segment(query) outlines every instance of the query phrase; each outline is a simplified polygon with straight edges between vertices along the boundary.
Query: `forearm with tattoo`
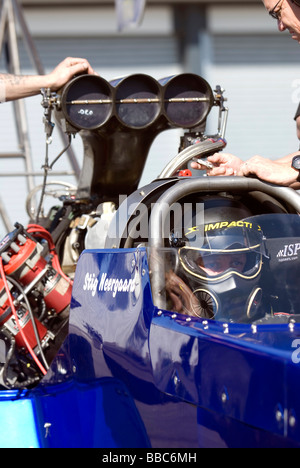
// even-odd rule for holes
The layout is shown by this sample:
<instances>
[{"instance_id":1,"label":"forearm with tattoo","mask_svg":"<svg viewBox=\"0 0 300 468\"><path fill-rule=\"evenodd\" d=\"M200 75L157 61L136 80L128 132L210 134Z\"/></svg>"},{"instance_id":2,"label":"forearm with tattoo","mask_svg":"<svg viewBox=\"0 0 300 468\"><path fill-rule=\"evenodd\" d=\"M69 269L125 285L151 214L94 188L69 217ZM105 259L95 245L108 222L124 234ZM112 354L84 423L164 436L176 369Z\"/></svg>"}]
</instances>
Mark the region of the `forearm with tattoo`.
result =
<instances>
[{"instance_id":1,"label":"forearm with tattoo","mask_svg":"<svg viewBox=\"0 0 300 468\"><path fill-rule=\"evenodd\" d=\"M39 94L41 88L46 87L47 83L46 76L21 76L6 74L0 74L0 102L10 101L12 100L19 99L32 96Z\"/></svg>"}]
</instances>

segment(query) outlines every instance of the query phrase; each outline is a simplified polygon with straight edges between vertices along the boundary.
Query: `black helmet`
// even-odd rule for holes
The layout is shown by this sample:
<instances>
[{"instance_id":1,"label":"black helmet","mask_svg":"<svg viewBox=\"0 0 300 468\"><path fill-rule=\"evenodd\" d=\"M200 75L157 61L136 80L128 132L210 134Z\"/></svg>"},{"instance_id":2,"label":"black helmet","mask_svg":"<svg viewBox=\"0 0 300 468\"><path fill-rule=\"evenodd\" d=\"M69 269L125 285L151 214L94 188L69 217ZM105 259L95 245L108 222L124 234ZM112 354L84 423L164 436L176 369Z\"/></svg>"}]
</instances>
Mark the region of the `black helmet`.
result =
<instances>
[{"instance_id":1,"label":"black helmet","mask_svg":"<svg viewBox=\"0 0 300 468\"><path fill-rule=\"evenodd\" d=\"M171 233L170 245L177 248L178 259L176 273L185 283L198 301L190 301L193 309L185 312L198 317L236 322L250 322L261 317L260 305L262 298L262 290L260 286L260 280L265 252L263 232L260 227L247 219L252 216L248 209L239 202L231 198L223 197L209 197L204 199L204 224L198 225L193 225L193 219L196 219L196 212L193 213L191 226L184 226L184 234L179 240L176 229Z\"/></svg>"}]
</instances>

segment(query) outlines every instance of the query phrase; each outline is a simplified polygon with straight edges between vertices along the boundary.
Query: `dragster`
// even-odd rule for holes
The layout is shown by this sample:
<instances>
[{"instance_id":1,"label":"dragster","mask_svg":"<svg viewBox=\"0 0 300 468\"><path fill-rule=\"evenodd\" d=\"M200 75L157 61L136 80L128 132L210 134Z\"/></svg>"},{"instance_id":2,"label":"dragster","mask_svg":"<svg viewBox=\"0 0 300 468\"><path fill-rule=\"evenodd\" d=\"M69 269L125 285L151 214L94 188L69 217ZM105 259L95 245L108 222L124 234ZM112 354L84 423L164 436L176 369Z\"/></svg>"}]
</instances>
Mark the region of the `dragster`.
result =
<instances>
[{"instance_id":1,"label":"dragster","mask_svg":"<svg viewBox=\"0 0 300 468\"><path fill-rule=\"evenodd\" d=\"M38 210L34 202L37 190L27 200L28 226L19 225L0 242L0 395L1 447L66 448L144 448L149 449L279 447L300 447L300 307L299 302L300 254L300 197L294 190L265 183L255 178L226 177L212 178L201 172L193 173L189 167L192 160L203 160L226 147L225 135L228 113L224 92L219 85L214 91L203 77L192 74L176 75L159 81L147 75L137 74L110 82L98 76L83 75L76 77L56 94L45 89L43 101L46 137L49 142L53 128L53 116L70 140L78 134L83 140L84 160L78 187L54 187L45 177ZM183 129L178 153L165 168L157 168L157 179L140 188L140 181L152 143L160 133L173 128ZM213 107L219 110L216 134L206 133L207 119ZM44 200L55 197L55 204L46 212ZM45 164L46 177L51 164Z\"/></svg>"}]
</instances>

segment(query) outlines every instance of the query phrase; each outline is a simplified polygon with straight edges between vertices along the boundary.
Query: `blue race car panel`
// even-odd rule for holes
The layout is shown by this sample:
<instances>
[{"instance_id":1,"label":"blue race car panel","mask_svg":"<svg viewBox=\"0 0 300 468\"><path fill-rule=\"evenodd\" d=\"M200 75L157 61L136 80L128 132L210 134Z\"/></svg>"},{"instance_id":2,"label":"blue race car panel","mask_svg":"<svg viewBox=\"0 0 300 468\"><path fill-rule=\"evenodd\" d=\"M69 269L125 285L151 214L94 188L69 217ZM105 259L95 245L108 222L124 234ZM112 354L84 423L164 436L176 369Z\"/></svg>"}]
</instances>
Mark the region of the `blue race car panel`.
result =
<instances>
[{"instance_id":1,"label":"blue race car panel","mask_svg":"<svg viewBox=\"0 0 300 468\"><path fill-rule=\"evenodd\" d=\"M276 446L284 436L288 438L281 444L297 445L297 424L293 423L293 415L297 414L298 403L293 398L295 391L288 381L299 382L299 365L292 363L293 344L300 326L291 327L287 324L273 326L263 325L256 328L249 325L227 324L191 319L156 309L152 302L146 250L121 251L109 252L85 252L81 257L75 281L70 322L70 353L75 372L76 379L87 381L94 379L116 379L126 386L126 390L134 402L144 424L152 446L161 446L163 439L166 446L206 446L208 439L212 445L238 445L241 437L236 438L230 428L238 434L248 434L246 438L254 443L257 437L262 441L273 439ZM161 440L156 433L163 428L164 435ZM286 410L285 401L290 401L291 406ZM94 279L94 289L88 278ZM135 288L127 291L134 281Z\"/></svg>"}]
</instances>

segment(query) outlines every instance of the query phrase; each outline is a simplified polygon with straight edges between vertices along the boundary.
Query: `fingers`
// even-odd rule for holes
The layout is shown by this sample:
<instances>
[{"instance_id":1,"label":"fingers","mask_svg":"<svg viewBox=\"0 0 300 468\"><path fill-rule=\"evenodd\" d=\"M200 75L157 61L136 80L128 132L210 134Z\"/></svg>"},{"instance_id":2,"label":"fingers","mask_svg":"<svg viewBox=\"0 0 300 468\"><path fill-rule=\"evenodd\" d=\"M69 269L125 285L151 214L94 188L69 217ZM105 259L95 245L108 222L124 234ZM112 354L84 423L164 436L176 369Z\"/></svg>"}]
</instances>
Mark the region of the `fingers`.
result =
<instances>
[{"instance_id":1,"label":"fingers","mask_svg":"<svg viewBox=\"0 0 300 468\"><path fill-rule=\"evenodd\" d=\"M207 174L210 176L229 176L236 175L234 170L232 168L228 167L216 167L209 173Z\"/></svg>"},{"instance_id":2,"label":"fingers","mask_svg":"<svg viewBox=\"0 0 300 468\"><path fill-rule=\"evenodd\" d=\"M54 71L48 75L47 82L48 80L48 85L45 87L49 87L55 91L59 89L72 79L75 75L79 75L83 73L87 73L93 75L97 75L89 63L86 59L68 57L56 67Z\"/></svg>"},{"instance_id":3,"label":"fingers","mask_svg":"<svg viewBox=\"0 0 300 468\"><path fill-rule=\"evenodd\" d=\"M200 305L198 300L195 296L191 289L186 285L184 281L179 278L173 271L166 274L166 289L168 293L173 305L172 310L179 313L186 314L192 316L200 317L199 308L200 310Z\"/></svg>"},{"instance_id":4,"label":"fingers","mask_svg":"<svg viewBox=\"0 0 300 468\"><path fill-rule=\"evenodd\" d=\"M219 165L228 163L229 157L231 157L232 156L226 153L215 153L215 154L209 157L208 158L209 162L210 162L215 165Z\"/></svg>"},{"instance_id":5,"label":"fingers","mask_svg":"<svg viewBox=\"0 0 300 468\"><path fill-rule=\"evenodd\" d=\"M219 153L217 153L212 156L208 157L208 161L214 165L216 166L220 166L224 161L224 156ZM201 165L200 163L194 162L192 164L192 168L200 170L207 170L207 166Z\"/></svg>"},{"instance_id":6,"label":"fingers","mask_svg":"<svg viewBox=\"0 0 300 468\"><path fill-rule=\"evenodd\" d=\"M86 59L80 58L73 58L69 57L60 65L64 65L70 69L70 73L76 74L80 74L81 73L86 72L89 74L96 74L90 64Z\"/></svg>"},{"instance_id":7,"label":"fingers","mask_svg":"<svg viewBox=\"0 0 300 468\"><path fill-rule=\"evenodd\" d=\"M82 62L71 66L69 67L70 77L71 77L78 74L85 73L91 74L95 74L93 70L89 65L90 64L86 63Z\"/></svg>"},{"instance_id":8,"label":"fingers","mask_svg":"<svg viewBox=\"0 0 300 468\"><path fill-rule=\"evenodd\" d=\"M209 170L201 164L196 163L192 163L192 168L200 170L207 170L207 176L236 176L240 170L240 166L242 165L242 160L236 156L228 153L217 153L207 158L209 159L207 160L214 165L213 169Z\"/></svg>"},{"instance_id":9,"label":"fingers","mask_svg":"<svg viewBox=\"0 0 300 468\"><path fill-rule=\"evenodd\" d=\"M196 162L192 162L191 165L192 168L198 170L205 170L209 171L209 169L207 167L200 164Z\"/></svg>"},{"instance_id":10,"label":"fingers","mask_svg":"<svg viewBox=\"0 0 300 468\"><path fill-rule=\"evenodd\" d=\"M173 308L174 312L176 312L180 313L182 310L183 306L182 302L177 294L173 293L170 290L169 295L171 300L173 304Z\"/></svg>"},{"instance_id":11,"label":"fingers","mask_svg":"<svg viewBox=\"0 0 300 468\"><path fill-rule=\"evenodd\" d=\"M207 175L212 177L217 176L230 176L235 175L235 170L230 167L221 166L217 166L212 169L211 170L204 166L198 163L194 162L190 165L193 169L207 171ZM211 159L210 162L212 162Z\"/></svg>"},{"instance_id":12,"label":"fingers","mask_svg":"<svg viewBox=\"0 0 300 468\"><path fill-rule=\"evenodd\" d=\"M93 69L88 61L84 59L78 59L78 63L74 63L72 66L73 70L75 70L75 74L82 72L87 72L88 74L95 75L96 73Z\"/></svg>"},{"instance_id":13,"label":"fingers","mask_svg":"<svg viewBox=\"0 0 300 468\"><path fill-rule=\"evenodd\" d=\"M65 66L70 68L79 66L78 67L82 66L82 69L85 70L92 72L90 73L95 73L87 59L81 58L68 57L59 65L64 66Z\"/></svg>"}]
</instances>

